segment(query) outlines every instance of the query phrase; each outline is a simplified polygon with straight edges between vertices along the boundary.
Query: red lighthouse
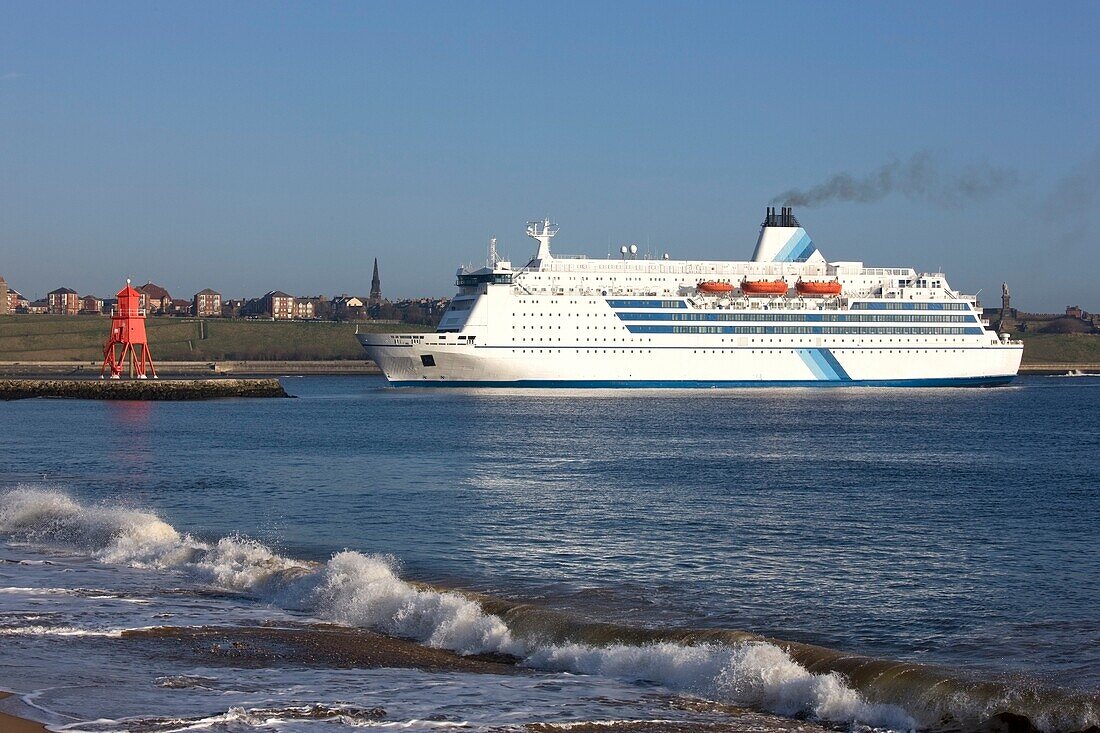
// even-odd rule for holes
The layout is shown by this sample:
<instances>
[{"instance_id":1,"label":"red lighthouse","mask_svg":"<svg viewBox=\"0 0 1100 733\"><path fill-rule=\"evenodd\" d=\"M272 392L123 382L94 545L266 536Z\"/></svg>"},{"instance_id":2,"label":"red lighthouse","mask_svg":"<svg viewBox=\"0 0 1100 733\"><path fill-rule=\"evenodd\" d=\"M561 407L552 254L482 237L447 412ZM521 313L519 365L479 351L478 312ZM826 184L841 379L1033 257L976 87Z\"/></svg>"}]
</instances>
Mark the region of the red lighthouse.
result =
<instances>
[{"instance_id":1,"label":"red lighthouse","mask_svg":"<svg viewBox=\"0 0 1100 733\"><path fill-rule=\"evenodd\" d=\"M146 365L154 378L157 377L148 346L145 325L145 311L141 306L141 294L129 284L131 280L127 279L127 284L118 294L117 304L112 313L112 330L104 348L104 360L101 370L101 379L109 366L111 379L119 379L124 365L129 358L131 378L146 379ZM116 357L116 345L122 347Z\"/></svg>"}]
</instances>

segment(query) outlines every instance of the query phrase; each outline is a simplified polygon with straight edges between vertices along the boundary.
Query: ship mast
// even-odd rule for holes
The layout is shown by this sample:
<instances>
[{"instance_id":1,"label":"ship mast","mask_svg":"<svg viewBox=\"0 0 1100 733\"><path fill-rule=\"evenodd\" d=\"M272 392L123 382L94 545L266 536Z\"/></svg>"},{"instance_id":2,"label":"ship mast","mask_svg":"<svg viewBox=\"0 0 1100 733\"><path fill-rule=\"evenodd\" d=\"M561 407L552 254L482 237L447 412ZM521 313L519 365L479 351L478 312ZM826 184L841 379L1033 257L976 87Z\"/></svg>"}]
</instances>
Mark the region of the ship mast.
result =
<instances>
[{"instance_id":1,"label":"ship mast","mask_svg":"<svg viewBox=\"0 0 1100 733\"><path fill-rule=\"evenodd\" d=\"M497 240L494 236L489 240L488 259L487 263L489 268L495 268L499 260L496 246Z\"/></svg>"},{"instance_id":2,"label":"ship mast","mask_svg":"<svg viewBox=\"0 0 1100 733\"><path fill-rule=\"evenodd\" d=\"M544 220L528 222L526 231L527 235L535 239L539 242L539 247L535 259L537 260L552 259L550 252L550 240L558 233L558 225L551 223L548 217L543 219Z\"/></svg>"}]
</instances>

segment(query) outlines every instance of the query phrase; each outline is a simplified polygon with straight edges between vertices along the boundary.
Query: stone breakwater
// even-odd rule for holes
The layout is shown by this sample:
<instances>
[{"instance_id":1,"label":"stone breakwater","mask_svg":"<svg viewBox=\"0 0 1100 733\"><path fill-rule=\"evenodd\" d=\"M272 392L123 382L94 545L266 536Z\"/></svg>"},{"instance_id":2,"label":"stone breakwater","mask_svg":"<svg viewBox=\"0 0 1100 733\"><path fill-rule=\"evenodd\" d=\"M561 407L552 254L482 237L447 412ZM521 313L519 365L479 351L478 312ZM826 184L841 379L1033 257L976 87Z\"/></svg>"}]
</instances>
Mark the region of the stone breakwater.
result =
<instances>
[{"instance_id":1,"label":"stone breakwater","mask_svg":"<svg viewBox=\"0 0 1100 733\"><path fill-rule=\"evenodd\" d=\"M242 379L222 378L218 379L107 380L49 379L0 379L0 401L41 397L49 398L112 400L197 400L248 397L289 397L277 378Z\"/></svg>"}]
</instances>

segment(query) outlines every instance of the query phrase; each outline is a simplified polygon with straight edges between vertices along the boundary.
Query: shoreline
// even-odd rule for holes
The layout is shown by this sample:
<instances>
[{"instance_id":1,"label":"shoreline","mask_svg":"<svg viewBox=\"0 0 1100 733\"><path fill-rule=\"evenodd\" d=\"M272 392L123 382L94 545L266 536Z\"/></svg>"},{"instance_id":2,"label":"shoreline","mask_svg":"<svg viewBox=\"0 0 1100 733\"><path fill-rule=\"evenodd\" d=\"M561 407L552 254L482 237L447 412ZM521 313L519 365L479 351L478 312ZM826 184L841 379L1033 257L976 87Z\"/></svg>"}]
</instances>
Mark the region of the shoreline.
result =
<instances>
[{"instance_id":1,"label":"shoreline","mask_svg":"<svg viewBox=\"0 0 1100 733\"><path fill-rule=\"evenodd\" d=\"M1100 374L1100 364L1094 363L1068 363L1064 364L1054 363L1035 363L1021 365L1018 375L1046 376L1066 375L1077 372L1084 374Z\"/></svg>"},{"instance_id":2,"label":"shoreline","mask_svg":"<svg viewBox=\"0 0 1100 733\"><path fill-rule=\"evenodd\" d=\"M0 729L7 733L50 733L44 724L0 710ZM0 690L0 702L15 696L15 694L10 692Z\"/></svg>"}]
</instances>

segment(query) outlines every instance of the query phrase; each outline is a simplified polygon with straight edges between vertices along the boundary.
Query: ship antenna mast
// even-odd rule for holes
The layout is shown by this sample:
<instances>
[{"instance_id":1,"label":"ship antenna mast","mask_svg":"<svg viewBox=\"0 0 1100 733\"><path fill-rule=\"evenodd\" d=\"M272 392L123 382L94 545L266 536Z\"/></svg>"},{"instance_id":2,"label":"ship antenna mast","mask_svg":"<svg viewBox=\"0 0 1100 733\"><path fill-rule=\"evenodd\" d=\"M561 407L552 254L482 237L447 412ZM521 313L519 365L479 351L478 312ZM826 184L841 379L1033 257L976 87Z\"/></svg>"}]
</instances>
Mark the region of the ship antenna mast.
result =
<instances>
[{"instance_id":1,"label":"ship antenna mast","mask_svg":"<svg viewBox=\"0 0 1100 733\"><path fill-rule=\"evenodd\" d=\"M526 231L527 235L535 239L539 242L539 247L535 259L541 260L546 259L551 259L550 250L550 240L558 233L558 226L552 223L548 217L540 221L534 221L528 222Z\"/></svg>"},{"instance_id":2,"label":"ship antenna mast","mask_svg":"<svg viewBox=\"0 0 1100 733\"><path fill-rule=\"evenodd\" d=\"M499 260L496 246L497 240L495 237L491 237L489 241L488 260L488 266L494 269Z\"/></svg>"}]
</instances>

